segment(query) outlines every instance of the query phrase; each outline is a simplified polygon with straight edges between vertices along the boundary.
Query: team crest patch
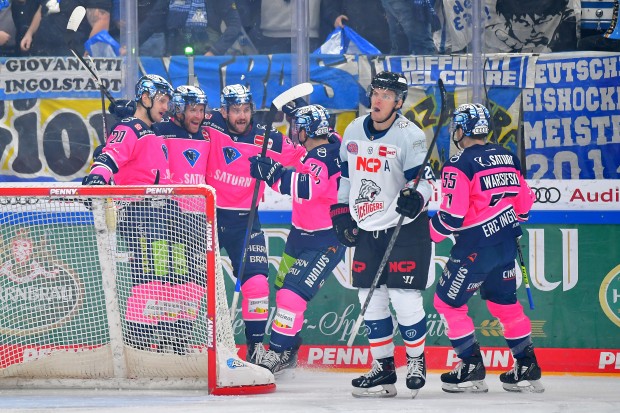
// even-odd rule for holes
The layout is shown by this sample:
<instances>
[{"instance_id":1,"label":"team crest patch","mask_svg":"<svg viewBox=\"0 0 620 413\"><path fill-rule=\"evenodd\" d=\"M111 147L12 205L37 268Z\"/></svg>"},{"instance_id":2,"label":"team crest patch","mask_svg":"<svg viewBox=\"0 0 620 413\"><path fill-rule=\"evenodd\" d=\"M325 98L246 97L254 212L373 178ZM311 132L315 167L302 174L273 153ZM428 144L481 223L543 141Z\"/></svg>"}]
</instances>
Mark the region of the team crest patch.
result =
<instances>
[{"instance_id":1,"label":"team crest patch","mask_svg":"<svg viewBox=\"0 0 620 413\"><path fill-rule=\"evenodd\" d=\"M358 197L355 201L355 204L354 208L357 214L359 221L363 221L368 217L376 213L384 210L384 201L376 201L377 196L381 192L381 188L374 182L366 179L362 179L362 185L361 185Z\"/></svg>"},{"instance_id":2,"label":"team crest patch","mask_svg":"<svg viewBox=\"0 0 620 413\"><path fill-rule=\"evenodd\" d=\"M223 149L223 153L226 164L230 164L241 157L241 153L236 148L232 147L224 147Z\"/></svg>"},{"instance_id":3,"label":"team crest patch","mask_svg":"<svg viewBox=\"0 0 620 413\"><path fill-rule=\"evenodd\" d=\"M348 152L354 155L358 154L358 146L356 142L349 142L346 147L347 151Z\"/></svg>"},{"instance_id":4,"label":"team crest patch","mask_svg":"<svg viewBox=\"0 0 620 413\"><path fill-rule=\"evenodd\" d=\"M162 144L162 150L166 159L167 161L168 159L168 150L166 146Z\"/></svg>"},{"instance_id":5,"label":"team crest patch","mask_svg":"<svg viewBox=\"0 0 620 413\"><path fill-rule=\"evenodd\" d=\"M201 129L201 133L203 137L206 141L210 141L210 136L208 132L206 127L202 127Z\"/></svg>"},{"instance_id":6,"label":"team crest patch","mask_svg":"<svg viewBox=\"0 0 620 413\"><path fill-rule=\"evenodd\" d=\"M193 168L200 156L200 154L197 150L193 149L188 149L183 152L183 155L188 162Z\"/></svg>"}]
</instances>

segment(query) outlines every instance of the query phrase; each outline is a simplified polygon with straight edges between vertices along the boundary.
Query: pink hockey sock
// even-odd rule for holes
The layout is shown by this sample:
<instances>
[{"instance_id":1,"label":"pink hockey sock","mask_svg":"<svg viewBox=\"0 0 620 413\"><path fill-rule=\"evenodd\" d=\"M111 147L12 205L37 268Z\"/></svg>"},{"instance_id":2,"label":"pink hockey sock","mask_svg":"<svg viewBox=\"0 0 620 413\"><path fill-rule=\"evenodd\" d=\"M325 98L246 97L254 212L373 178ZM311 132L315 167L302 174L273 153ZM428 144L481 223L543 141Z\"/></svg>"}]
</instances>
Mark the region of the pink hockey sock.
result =
<instances>
[{"instance_id":1,"label":"pink hockey sock","mask_svg":"<svg viewBox=\"0 0 620 413\"><path fill-rule=\"evenodd\" d=\"M259 321L268 319L269 307L269 285L266 275L259 274L251 277L251 278L244 282L241 288L242 297L242 317L244 320Z\"/></svg>"},{"instance_id":2,"label":"pink hockey sock","mask_svg":"<svg viewBox=\"0 0 620 413\"><path fill-rule=\"evenodd\" d=\"M437 294L434 295L434 306L437 311L444 319L447 325L447 330L446 332L449 339L456 339L470 335L473 335L475 330L473 320L467 315L468 309L466 304L456 308L449 305L439 298Z\"/></svg>"},{"instance_id":3,"label":"pink hockey sock","mask_svg":"<svg viewBox=\"0 0 620 413\"><path fill-rule=\"evenodd\" d=\"M504 331L504 336L507 340L511 340L521 338L531 334L531 323L528 317L524 313L522 305L518 302L514 304L503 305L487 301L487 306L491 314L499 320L503 327Z\"/></svg>"},{"instance_id":4,"label":"pink hockey sock","mask_svg":"<svg viewBox=\"0 0 620 413\"><path fill-rule=\"evenodd\" d=\"M276 295L277 312L272 324L272 330L281 334L288 336L294 336L300 331L303 325L304 317L304 313L307 307L307 302L297 294L287 289L280 289Z\"/></svg>"}]
</instances>

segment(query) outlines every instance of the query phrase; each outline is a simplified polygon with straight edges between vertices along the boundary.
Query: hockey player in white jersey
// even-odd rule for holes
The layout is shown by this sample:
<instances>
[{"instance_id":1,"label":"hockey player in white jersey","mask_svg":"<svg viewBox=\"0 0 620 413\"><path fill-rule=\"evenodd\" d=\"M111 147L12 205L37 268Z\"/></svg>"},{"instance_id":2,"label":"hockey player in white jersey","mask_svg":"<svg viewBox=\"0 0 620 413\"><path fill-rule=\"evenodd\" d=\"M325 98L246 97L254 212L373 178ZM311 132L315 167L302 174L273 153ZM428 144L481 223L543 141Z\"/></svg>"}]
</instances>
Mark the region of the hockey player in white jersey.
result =
<instances>
[{"instance_id":1,"label":"hockey player in white jersey","mask_svg":"<svg viewBox=\"0 0 620 413\"><path fill-rule=\"evenodd\" d=\"M434 179L430 168L423 172L416 192L412 188L427 152L426 137L422 130L399 113L407 94L408 84L402 75L390 72L382 72L374 76L368 90L371 112L354 120L345 130L340 151L341 175L337 204L331 206L332 222L340 241L347 246L356 248L352 264L353 286L359 288L359 303L364 303L395 228L401 215L405 216L401 229L364 315L373 362L371 371L352 381L354 397L392 397L396 395L396 378L393 336L394 326L389 304L394 308L399 330L405 343L407 356L407 385L414 397L425 383L426 369L424 350L426 330L426 319L421 292L426 288L431 255L431 241L428 233L429 223L426 205L433 191L429 179Z\"/></svg>"}]
</instances>

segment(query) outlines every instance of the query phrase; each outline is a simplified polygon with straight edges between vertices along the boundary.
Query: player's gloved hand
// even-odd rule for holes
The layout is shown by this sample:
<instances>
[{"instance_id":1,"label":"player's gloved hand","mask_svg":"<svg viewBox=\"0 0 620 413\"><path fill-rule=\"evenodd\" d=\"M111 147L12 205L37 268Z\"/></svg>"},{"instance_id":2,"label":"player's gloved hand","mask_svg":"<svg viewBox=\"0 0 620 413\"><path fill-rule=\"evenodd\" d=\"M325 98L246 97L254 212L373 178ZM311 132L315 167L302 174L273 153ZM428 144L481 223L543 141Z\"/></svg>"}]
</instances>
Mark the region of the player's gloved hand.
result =
<instances>
[{"instance_id":1,"label":"player's gloved hand","mask_svg":"<svg viewBox=\"0 0 620 413\"><path fill-rule=\"evenodd\" d=\"M284 173L283 166L279 163L268 157L256 156L248 158L251 164L250 169L250 173L252 177L266 182L270 187L279 180Z\"/></svg>"},{"instance_id":2,"label":"player's gloved hand","mask_svg":"<svg viewBox=\"0 0 620 413\"><path fill-rule=\"evenodd\" d=\"M396 212L406 217L415 218L421 211L424 206L424 200L421 194L415 190L408 188L404 188L406 189L401 190L397 203Z\"/></svg>"},{"instance_id":3,"label":"player's gloved hand","mask_svg":"<svg viewBox=\"0 0 620 413\"><path fill-rule=\"evenodd\" d=\"M103 176L99 174L92 174L83 178L82 183L82 185L106 185L108 184Z\"/></svg>"},{"instance_id":4,"label":"player's gloved hand","mask_svg":"<svg viewBox=\"0 0 620 413\"><path fill-rule=\"evenodd\" d=\"M339 241L344 245L348 247L354 247L357 243L359 232L359 230L356 222L350 214L349 205L342 203L331 205L330 214L334 230Z\"/></svg>"},{"instance_id":5,"label":"player's gloved hand","mask_svg":"<svg viewBox=\"0 0 620 413\"><path fill-rule=\"evenodd\" d=\"M123 100L116 100L115 103L110 103L108 110L111 114L121 119L131 117L135 114L136 108L136 102L132 100L127 100L121 99Z\"/></svg>"},{"instance_id":6,"label":"player's gloved hand","mask_svg":"<svg viewBox=\"0 0 620 413\"><path fill-rule=\"evenodd\" d=\"M297 98L294 100L289 102L282 107L282 111L288 116L290 117L294 117L297 109L304 106L306 106L309 104L302 98Z\"/></svg>"}]
</instances>

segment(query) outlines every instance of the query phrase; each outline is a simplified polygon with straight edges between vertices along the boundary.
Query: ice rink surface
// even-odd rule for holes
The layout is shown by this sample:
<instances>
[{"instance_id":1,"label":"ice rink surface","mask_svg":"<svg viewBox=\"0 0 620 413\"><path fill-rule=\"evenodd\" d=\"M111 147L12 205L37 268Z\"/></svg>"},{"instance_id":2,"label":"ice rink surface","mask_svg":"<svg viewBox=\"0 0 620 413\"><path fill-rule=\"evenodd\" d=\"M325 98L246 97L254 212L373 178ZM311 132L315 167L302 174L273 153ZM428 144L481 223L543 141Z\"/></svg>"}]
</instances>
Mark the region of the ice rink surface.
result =
<instances>
[{"instance_id":1,"label":"ice rink surface","mask_svg":"<svg viewBox=\"0 0 620 413\"><path fill-rule=\"evenodd\" d=\"M197 391L166 391L56 390L0 390L0 413L11 413L59 412L66 413L192 413L197 412L253 413L351 412L358 412L475 413L495 412L548 413L580 412L587 413L620 412L620 376L562 376L554 375L542 376L546 391L540 394L524 393L508 393L502 389L497 374L487 374L488 394L449 394L442 391L438 373L429 374L427 383L415 399L411 399L409 390L405 386L405 368L399 368L398 396L390 399L356 399L351 396L350 380L358 376L355 372L333 372L299 369L278 378L276 392L264 395L246 396L209 396Z\"/></svg>"}]
</instances>

